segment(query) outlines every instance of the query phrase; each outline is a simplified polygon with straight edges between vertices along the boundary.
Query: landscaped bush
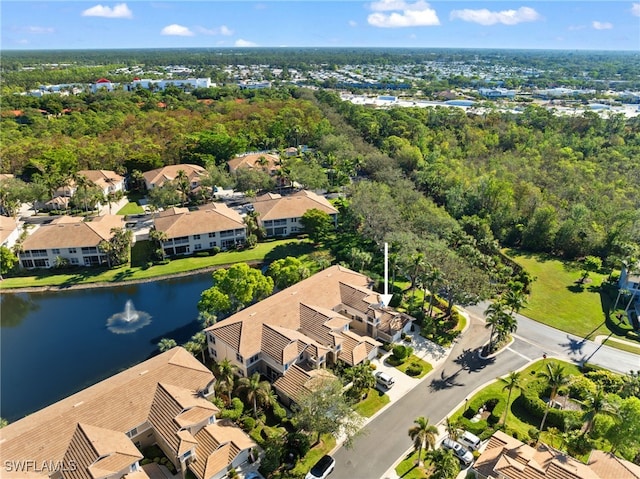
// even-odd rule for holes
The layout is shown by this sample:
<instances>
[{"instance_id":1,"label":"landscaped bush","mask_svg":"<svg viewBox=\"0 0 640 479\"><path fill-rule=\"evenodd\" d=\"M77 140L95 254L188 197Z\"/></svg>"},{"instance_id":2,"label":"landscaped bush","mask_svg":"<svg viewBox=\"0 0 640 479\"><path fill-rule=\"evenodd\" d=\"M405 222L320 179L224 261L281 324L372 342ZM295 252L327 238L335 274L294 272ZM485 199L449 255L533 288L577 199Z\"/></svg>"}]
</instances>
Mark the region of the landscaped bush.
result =
<instances>
[{"instance_id":1,"label":"landscaped bush","mask_svg":"<svg viewBox=\"0 0 640 479\"><path fill-rule=\"evenodd\" d=\"M598 385L607 393L618 393L624 384L624 379L622 375L606 370L599 370L586 373L585 376Z\"/></svg>"},{"instance_id":2,"label":"landscaped bush","mask_svg":"<svg viewBox=\"0 0 640 479\"><path fill-rule=\"evenodd\" d=\"M310 448L310 441L307 435L300 432L293 432L287 435L287 448L297 457L304 457L308 452Z\"/></svg>"},{"instance_id":3,"label":"landscaped bush","mask_svg":"<svg viewBox=\"0 0 640 479\"><path fill-rule=\"evenodd\" d=\"M250 431L255 428L256 422L254 418L247 416L242 418L242 428L246 431Z\"/></svg>"},{"instance_id":4,"label":"landscaped bush","mask_svg":"<svg viewBox=\"0 0 640 479\"><path fill-rule=\"evenodd\" d=\"M210 255L209 251L198 251L196 252L195 253L195 257L206 257L210 256Z\"/></svg>"},{"instance_id":5,"label":"landscaped bush","mask_svg":"<svg viewBox=\"0 0 640 479\"><path fill-rule=\"evenodd\" d=\"M395 359L402 363L413 353L413 348L402 345L397 345L393 347L392 353Z\"/></svg>"},{"instance_id":6,"label":"landscaped bush","mask_svg":"<svg viewBox=\"0 0 640 479\"><path fill-rule=\"evenodd\" d=\"M421 364L417 363L412 363L407 367L406 372L406 374L410 376L417 376L421 374L423 370L423 366Z\"/></svg>"},{"instance_id":7,"label":"landscaped bush","mask_svg":"<svg viewBox=\"0 0 640 479\"><path fill-rule=\"evenodd\" d=\"M236 397L231 400L231 404L230 408L224 410L219 414L223 418L231 419L233 421L238 421L242 415L244 411L244 405L239 398Z\"/></svg>"},{"instance_id":8,"label":"landscaped bush","mask_svg":"<svg viewBox=\"0 0 640 479\"><path fill-rule=\"evenodd\" d=\"M596 392L596 385L593 381L588 378L584 376L574 376L571 381L569 385L569 393L570 397L577 399L582 400L586 399L588 395Z\"/></svg>"},{"instance_id":9,"label":"landscaped bush","mask_svg":"<svg viewBox=\"0 0 640 479\"><path fill-rule=\"evenodd\" d=\"M629 330L629 331L626 332L626 338L633 340L639 341L640 340L640 336L637 332Z\"/></svg>"},{"instance_id":10,"label":"landscaped bush","mask_svg":"<svg viewBox=\"0 0 640 479\"><path fill-rule=\"evenodd\" d=\"M272 408L272 411L277 421L281 423L287 418L287 414L286 409L279 404L275 403Z\"/></svg>"},{"instance_id":11,"label":"landscaped bush","mask_svg":"<svg viewBox=\"0 0 640 479\"><path fill-rule=\"evenodd\" d=\"M393 344L391 343L383 343L383 345L381 347L384 351L389 352L393 348Z\"/></svg>"},{"instance_id":12,"label":"landscaped bush","mask_svg":"<svg viewBox=\"0 0 640 479\"><path fill-rule=\"evenodd\" d=\"M541 420L545 412L546 406L545 402L541 398L544 394L548 395L545 385L542 381L532 381L527 388L524 389L518 399L531 415ZM578 421L581 416L581 411L565 410L560 410L553 408L549 408L546 422L546 426L553 426L563 430L565 429L565 418L571 423Z\"/></svg>"}]
</instances>

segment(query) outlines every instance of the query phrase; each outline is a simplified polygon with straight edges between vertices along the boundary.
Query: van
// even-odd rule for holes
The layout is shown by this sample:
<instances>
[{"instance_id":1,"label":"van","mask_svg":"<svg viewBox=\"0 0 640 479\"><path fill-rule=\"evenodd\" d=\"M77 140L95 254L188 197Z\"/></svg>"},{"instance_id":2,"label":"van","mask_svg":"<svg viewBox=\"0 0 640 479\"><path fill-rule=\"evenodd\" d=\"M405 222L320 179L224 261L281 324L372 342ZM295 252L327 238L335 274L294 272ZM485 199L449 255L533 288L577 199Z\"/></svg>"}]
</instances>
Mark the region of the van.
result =
<instances>
[{"instance_id":1,"label":"van","mask_svg":"<svg viewBox=\"0 0 640 479\"><path fill-rule=\"evenodd\" d=\"M464 433L458 438L458 442L465 446L471 450L474 451L478 450L481 444L481 440L476 436L468 431L464 431Z\"/></svg>"},{"instance_id":2,"label":"van","mask_svg":"<svg viewBox=\"0 0 640 479\"><path fill-rule=\"evenodd\" d=\"M381 371L379 371L375 373L376 382L380 385L384 386L388 389L392 387L393 386L395 382L394 378L387 374Z\"/></svg>"}]
</instances>

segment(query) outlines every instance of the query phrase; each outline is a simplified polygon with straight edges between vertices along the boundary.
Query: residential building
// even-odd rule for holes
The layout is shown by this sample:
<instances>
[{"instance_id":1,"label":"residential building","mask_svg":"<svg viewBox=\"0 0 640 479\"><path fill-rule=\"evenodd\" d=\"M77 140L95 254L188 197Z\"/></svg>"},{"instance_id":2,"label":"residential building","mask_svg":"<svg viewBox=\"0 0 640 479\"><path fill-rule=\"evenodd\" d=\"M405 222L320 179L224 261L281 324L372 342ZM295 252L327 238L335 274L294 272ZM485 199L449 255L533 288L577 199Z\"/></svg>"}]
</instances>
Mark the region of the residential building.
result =
<instances>
[{"instance_id":1,"label":"residential building","mask_svg":"<svg viewBox=\"0 0 640 479\"><path fill-rule=\"evenodd\" d=\"M640 261L634 265L624 265L621 272L618 284L620 292L627 292L628 296L624 300L626 303L625 310L630 324L636 331L640 331ZM617 306L618 301L615 302Z\"/></svg>"},{"instance_id":2,"label":"residential building","mask_svg":"<svg viewBox=\"0 0 640 479\"><path fill-rule=\"evenodd\" d=\"M76 173L85 177L95 185L101 189L104 195L120 191L124 191L125 187L124 177L110 170L81 170Z\"/></svg>"},{"instance_id":3,"label":"residential building","mask_svg":"<svg viewBox=\"0 0 640 479\"><path fill-rule=\"evenodd\" d=\"M161 212L154 219L155 229L166 234L167 240L163 242L162 246L166 254L171 256L189 254L202 250L209 250L216 247L225 250L244 244L246 240L246 227L241 216L223 203L212 203L198 207L195 211L184 208L174 208Z\"/></svg>"},{"instance_id":4,"label":"residential building","mask_svg":"<svg viewBox=\"0 0 640 479\"><path fill-rule=\"evenodd\" d=\"M228 161L227 163L230 173L234 173L239 169L255 169L263 171L271 176L275 176L280 169L280 161L279 157L273 154L265 152L258 152L256 153L250 153L238 156Z\"/></svg>"},{"instance_id":5,"label":"residential building","mask_svg":"<svg viewBox=\"0 0 640 479\"><path fill-rule=\"evenodd\" d=\"M258 219L260 226L265 228L267 237L286 236L303 232L303 226L300 221L301 217L308 211L312 209L317 209L328 214L336 225L338 212L325 197L309 191L304 190L287 196L271 193L258 197L253 204L255 211L259 214Z\"/></svg>"},{"instance_id":6,"label":"residential building","mask_svg":"<svg viewBox=\"0 0 640 479\"><path fill-rule=\"evenodd\" d=\"M90 221L85 221L80 217L62 216L53 220L50 224L41 226L26 238L22 246L22 250L19 254L20 265L24 268L49 268L56 265L56 258L60 257L68 260L70 265L87 266L107 264L107 255L99 249L99 244L103 241L109 241L113 235L112 229L125 227L124 216L107 215L94 218Z\"/></svg>"},{"instance_id":7,"label":"residential building","mask_svg":"<svg viewBox=\"0 0 640 479\"><path fill-rule=\"evenodd\" d=\"M503 88L479 88L478 92L480 95L490 99L505 98L513 99L516 95L516 91Z\"/></svg>"},{"instance_id":8,"label":"residential building","mask_svg":"<svg viewBox=\"0 0 640 479\"><path fill-rule=\"evenodd\" d=\"M206 88L215 87L210 78L197 78L175 79L162 79L158 80L148 79L140 79L139 77L135 77L131 83L126 85L125 87L128 91L132 91L138 88L153 90L164 91L169 86L171 86L185 90L189 90L199 88Z\"/></svg>"},{"instance_id":9,"label":"residential building","mask_svg":"<svg viewBox=\"0 0 640 479\"><path fill-rule=\"evenodd\" d=\"M219 410L206 398L212 395L215 378L209 370L183 348L176 347L0 429L0 461L4 469L1 477L24 477L62 479L148 479L147 466L140 466L143 450L156 444L183 475L188 468L199 479L218 479L226 476L229 468L238 467L247 462L255 443L238 428L215 417ZM16 470L18 463L28 461L33 465L22 471Z\"/></svg>"},{"instance_id":10,"label":"residential building","mask_svg":"<svg viewBox=\"0 0 640 479\"><path fill-rule=\"evenodd\" d=\"M18 227L18 224L14 218L0 215L0 246L5 246L11 248L15 245L18 240L20 236L20 231Z\"/></svg>"},{"instance_id":11,"label":"residential building","mask_svg":"<svg viewBox=\"0 0 640 479\"><path fill-rule=\"evenodd\" d=\"M171 165L148 171L143 174L147 190L163 186L166 182L175 180L177 178L179 171L184 171L189 181L192 190L199 186L202 178L206 175L206 169L198 165L188 164L179 164L177 165Z\"/></svg>"},{"instance_id":12,"label":"residential building","mask_svg":"<svg viewBox=\"0 0 640 479\"><path fill-rule=\"evenodd\" d=\"M105 78L99 78L95 83L91 85L91 92L96 93L100 90L113 91L117 84L112 83L111 81Z\"/></svg>"},{"instance_id":13,"label":"residential building","mask_svg":"<svg viewBox=\"0 0 640 479\"><path fill-rule=\"evenodd\" d=\"M309 372L340 361L352 366L374 358L380 345L377 339L388 341L399 339L402 332L409 330L413 319L381 305L379 294L371 290L371 282L366 276L340 266L332 266L241 311L206 329L209 353L217 361L227 359L237 367L238 375L249 376L258 371L274 382L279 395L295 399L291 386L301 387L316 374ZM296 376L286 379L291 370Z\"/></svg>"},{"instance_id":14,"label":"residential building","mask_svg":"<svg viewBox=\"0 0 640 479\"><path fill-rule=\"evenodd\" d=\"M544 444L532 447L498 430L493 435L484 451L477 459L472 469L478 479L584 479L640 479L640 466L619 458L614 455L595 450L591 453L587 465L563 453Z\"/></svg>"}]
</instances>

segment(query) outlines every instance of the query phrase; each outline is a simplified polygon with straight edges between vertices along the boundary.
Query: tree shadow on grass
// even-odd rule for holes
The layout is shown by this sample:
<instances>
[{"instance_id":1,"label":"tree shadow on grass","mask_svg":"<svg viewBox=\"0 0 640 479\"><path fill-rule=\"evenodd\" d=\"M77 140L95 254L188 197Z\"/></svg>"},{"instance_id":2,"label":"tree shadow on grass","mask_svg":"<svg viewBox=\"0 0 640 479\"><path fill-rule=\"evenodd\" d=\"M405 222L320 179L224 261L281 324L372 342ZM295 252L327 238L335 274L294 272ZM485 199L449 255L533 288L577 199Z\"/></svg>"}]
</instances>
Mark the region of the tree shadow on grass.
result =
<instances>
[{"instance_id":1,"label":"tree shadow on grass","mask_svg":"<svg viewBox=\"0 0 640 479\"><path fill-rule=\"evenodd\" d=\"M299 242L294 242L283 245L276 246L275 248L265 255L264 260L265 263L270 263L276 260L285 258L288 256L298 257L307 254L309 254L314 251L314 247L312 243L297 241Z\"/></svg>"}]
</instances>

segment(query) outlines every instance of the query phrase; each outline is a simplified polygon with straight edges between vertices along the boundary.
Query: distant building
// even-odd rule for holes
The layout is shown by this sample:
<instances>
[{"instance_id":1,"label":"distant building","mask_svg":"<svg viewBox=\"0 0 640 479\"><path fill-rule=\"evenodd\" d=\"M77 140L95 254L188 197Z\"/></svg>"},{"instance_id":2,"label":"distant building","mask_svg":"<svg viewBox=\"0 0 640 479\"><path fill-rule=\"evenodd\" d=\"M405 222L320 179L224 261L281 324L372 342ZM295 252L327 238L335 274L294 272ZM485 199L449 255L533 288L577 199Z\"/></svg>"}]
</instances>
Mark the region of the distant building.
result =
<instances>
[{"instance_id":1,"label":"distant building","mask_svg":"<svg viewBox=\"0 0 640 479\"><path fill-rule=\"evenodd\" d=\"M20 237L20 233L17 222L13 218L5 216L0 216L0 246L5 246L9 248L12 248Z\"/></svg>"},{"instance_id":2,"label":"distant building","mask_svg":"<svg viewBox=\"0 0 640 479\"><path fill-rule=\"evenodd\" d=\"M183 89L209 88L216 85L212 83L210 78L199 78L175 79L141 79L137 77L125 87L129 91L135 90L137 88L150 89L162 91L171 86Z\"/></svg>"},{"instance_id":3,"label":"distant building","mask_svg":"<svg viewBox=\"0 0 640 479\"><path fill-rule=\"evenodd\" d=\"M104 195L120 191L124 191L124 177L110 170L81 170L76 173L85 177L101 190Z\"/></svg>"},{"instance_id":4,"label":"distant building","mask_svg":"<svg viewBox=\"0 0 640 479\"><path fill-rule=\"evenodd\" d=\"M490 99L506 98L511 99L515 98L516 93L515 90L510 90L503 88L479 88L478 92L480 95Z\"/></svg>"},{"instance_id":5,"label":"distant building","mask_svg":"<svg viewBox=\"0 0 640 479\"><path fill-rule=\"evenodd\" d=\"M272 86L270 81L243 81L238 83L239 88L242 89L246 89L250 90L255 89L262 89L271 88L271 85Z\"/></svg>"},{"instance_id":6,"label":"distant building","mask_svg":"<svg viewBox=\"0 0 640 479\"><path fill-rule=\"evenodd\" d=\"M116 85L109 80L105 78L99 78L95 83L91 85L91 90L94 94L95 93L100 90L102 90L113 91Z\"/></svg>"},{"instance_id":7,"label":"distant building","mask_svg":"<svg viewBox=\"0 0 640 479\"><path fill-rule=\"evenodd\" d=\"M188 164L179 164L177 165L171 165L145 172L143 174L147 190L163 186L166 182L175 180L177 177L180 170L184 171L189 181L192 190L198 187L202 178L206 173L206 169L198 165Z\"/></svg>"}]
</instances>

